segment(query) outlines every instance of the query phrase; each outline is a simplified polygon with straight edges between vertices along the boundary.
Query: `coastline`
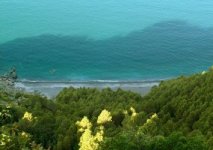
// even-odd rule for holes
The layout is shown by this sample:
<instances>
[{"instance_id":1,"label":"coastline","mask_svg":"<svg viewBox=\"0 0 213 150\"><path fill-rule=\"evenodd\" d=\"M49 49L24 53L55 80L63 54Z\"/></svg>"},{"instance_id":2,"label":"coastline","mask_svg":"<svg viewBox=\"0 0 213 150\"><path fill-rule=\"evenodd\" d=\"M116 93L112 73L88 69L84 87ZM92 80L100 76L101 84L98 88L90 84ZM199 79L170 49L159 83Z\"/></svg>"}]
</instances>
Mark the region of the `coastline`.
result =
<instances>
[{"instance_id":1,"label":"coastline","mask_svg":"<svg viewBox=\"0 0 213 150\"><path fill-rule=\"evenodd\" d=\"M153 86L157 86L162 80L137 80L133 81L129 80L123 80L119 81L115 80L99 80L79 81L39 81L23 80L19 80L15 82L15 87L21 89L22 89L28 92L37 92L42 94L50 98L52 98L56 96L63 88L70 88L68 87L81 88L83 87L88 88L97 88L99 89L110 88L113 90L115 90L119 88L130 91L138 93L142 95L146 94L150 91Z\"/></svg>"}]
</instances>

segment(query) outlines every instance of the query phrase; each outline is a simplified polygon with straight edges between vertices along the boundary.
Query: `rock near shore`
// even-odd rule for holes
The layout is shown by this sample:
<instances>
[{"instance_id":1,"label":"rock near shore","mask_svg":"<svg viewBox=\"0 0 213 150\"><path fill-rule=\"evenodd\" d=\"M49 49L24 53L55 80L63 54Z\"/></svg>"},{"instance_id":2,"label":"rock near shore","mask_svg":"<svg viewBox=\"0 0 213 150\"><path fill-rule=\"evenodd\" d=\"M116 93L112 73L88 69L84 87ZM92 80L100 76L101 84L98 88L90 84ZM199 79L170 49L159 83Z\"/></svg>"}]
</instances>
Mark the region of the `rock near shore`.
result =
<instances>
[{"instance_id":1,"label":"rock near shore","mask_svg":"<svg viewBox=\"0 0 213 150\"><path fill-rule=\"evenodd\" d=\"M9 87L13 87L15 83L15 81L16 81L18 77L16 71L16 70L17 69L13 68L9 71L7 71L9 72L1 76L0 77L0 89L8 88Z\"/></svg>"}]
</instances>

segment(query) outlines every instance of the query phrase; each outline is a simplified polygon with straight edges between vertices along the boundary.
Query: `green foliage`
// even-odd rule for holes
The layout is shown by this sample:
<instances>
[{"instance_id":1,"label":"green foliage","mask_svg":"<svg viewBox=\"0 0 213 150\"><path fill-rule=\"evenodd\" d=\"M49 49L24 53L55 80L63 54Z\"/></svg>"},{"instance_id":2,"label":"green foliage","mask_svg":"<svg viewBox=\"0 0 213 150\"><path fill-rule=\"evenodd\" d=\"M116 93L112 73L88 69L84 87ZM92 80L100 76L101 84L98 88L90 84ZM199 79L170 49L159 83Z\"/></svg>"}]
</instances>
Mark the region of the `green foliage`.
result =
<instances>
[{"instance_id":1,"label":"green foliage","mask_svg":"<svg viewBox=\"0 0 213 150\"><path fill-rule=\"evenodd\" d=\"M17 92L11 98L11 94L0 91L0 124L1 128L0 133L10 139L4 148L11 149L19 149L23 148L34 149L38 149L71 150L79 149L79 140L80 136L77 130L76 121L80 120L86 115L93 125L91 129L93 133L97 133L98 127L96 124L98 117L102 110L106 109L112 113L112 121L104 125L104 140L101 144L101 149L120 150L176 150L209 150L213 149L213 76L213 69L208 72L204 74L197 74L190 77L181 77L163 82L158 86L153 88L150 93L143 97L138 94L119 89L115 91L108 88L102 90L87 88L82 88L78 89L72 88L66 88L58 94L57 98L49 100L45 97L38 94L30 94L22 92ZM29 112L33 116L31 121L22 118L25 112ZM8 145L16 145L16 147L8 147ZM22 138L26 135L27 139ZM1 140L4 137L0 136Z\"/></svg>"}]
</instances>

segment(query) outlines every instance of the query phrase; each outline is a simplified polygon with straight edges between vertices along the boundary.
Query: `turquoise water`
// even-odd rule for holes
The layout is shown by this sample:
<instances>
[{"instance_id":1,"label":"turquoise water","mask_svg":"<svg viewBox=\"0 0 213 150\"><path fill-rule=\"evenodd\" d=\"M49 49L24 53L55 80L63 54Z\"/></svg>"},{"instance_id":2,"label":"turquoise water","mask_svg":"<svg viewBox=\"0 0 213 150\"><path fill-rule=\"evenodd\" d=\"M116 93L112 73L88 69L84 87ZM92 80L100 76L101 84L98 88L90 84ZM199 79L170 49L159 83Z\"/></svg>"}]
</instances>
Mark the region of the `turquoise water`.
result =
<instances>
[{"instance_id":1,"label":"turquoise water","mask_svg":"<svg viewBox=\"0 0 213 150\"><path fill-rule=\"evenodd\" d=\"M209 0L153 0L109 0L42 0L0 0L0 30L1 36L0 43L22 37L29 37L48 33L49 34L75 35L86 36L97 39L108 38L117 35L124 35L136 30L140 30L151 25L162 21L175 20L182 20L187 21L192 24L199 25L205 27L209 27L213 26L213 2Z\"/></svg>"},{"instance_id":2,"label":"turquoise water","mask_svg":"<svg viewBox=\"0 0 213 150\"><path fill-rule=\"evenodd\" d=\"M199 0L133 0L109 0L105 1L101 0L31 0L0 0L0 72L2 73L14 65L17 69L21 79L38 80L143 80L168 78L181 75L186 75L208 69L213 63L213 1L207 0L203 1Z\"/></svg>"}]
</instances>

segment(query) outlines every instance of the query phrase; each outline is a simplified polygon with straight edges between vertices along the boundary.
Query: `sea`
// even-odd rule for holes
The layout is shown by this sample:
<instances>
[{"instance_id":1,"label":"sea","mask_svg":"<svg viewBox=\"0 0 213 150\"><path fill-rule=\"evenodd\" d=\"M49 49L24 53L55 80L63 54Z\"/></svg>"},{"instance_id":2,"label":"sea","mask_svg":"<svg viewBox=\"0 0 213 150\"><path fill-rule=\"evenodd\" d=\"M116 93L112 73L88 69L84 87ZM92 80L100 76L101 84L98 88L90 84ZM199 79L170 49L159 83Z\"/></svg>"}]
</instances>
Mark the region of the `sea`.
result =
<instances>
[{"instance_id":1,"label":"sea","mask_svg":"<svg viewBox=\"0 0 213 150\"><path fill-rule=\"evenodd\" d=\"M129 89L140 93L144 91L144 87L151 87L158 84L162 80L173 78L184 75L186 76L206 70L213 65L213 0L207 0L106 0L35 0L0 0L0 74L2 75L13 67L16 68L19 78L16 86L31 91L38 91L40 92L51 89L53 94L65 87L92 87L105 88L105 87Z\"/></svg>"}]
</instances>

